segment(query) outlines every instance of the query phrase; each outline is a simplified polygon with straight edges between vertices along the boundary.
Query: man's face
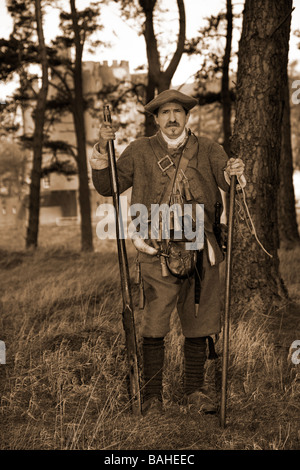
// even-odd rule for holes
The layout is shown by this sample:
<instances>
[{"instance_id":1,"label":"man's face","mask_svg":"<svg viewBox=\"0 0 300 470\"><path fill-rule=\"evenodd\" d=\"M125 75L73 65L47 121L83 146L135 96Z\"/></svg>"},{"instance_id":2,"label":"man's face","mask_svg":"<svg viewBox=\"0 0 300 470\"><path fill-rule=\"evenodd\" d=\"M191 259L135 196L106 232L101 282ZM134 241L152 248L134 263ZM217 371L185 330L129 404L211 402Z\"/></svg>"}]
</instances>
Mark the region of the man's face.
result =
<instances>
[{"instance_id":1,"label":"man's face","mask_svg":"<svg viewBox=\"0 0 300 470\"><path fill-rule=\"evenodd\" d=\"M155 118L156 124L160 127L161 131L171 139L175 139L180 136L184 129L189 117L189 113L187 114L182 106L178 103L174 102L170 102L163 105L158 109L158 114Z\"/></svg>"}]
</instances>

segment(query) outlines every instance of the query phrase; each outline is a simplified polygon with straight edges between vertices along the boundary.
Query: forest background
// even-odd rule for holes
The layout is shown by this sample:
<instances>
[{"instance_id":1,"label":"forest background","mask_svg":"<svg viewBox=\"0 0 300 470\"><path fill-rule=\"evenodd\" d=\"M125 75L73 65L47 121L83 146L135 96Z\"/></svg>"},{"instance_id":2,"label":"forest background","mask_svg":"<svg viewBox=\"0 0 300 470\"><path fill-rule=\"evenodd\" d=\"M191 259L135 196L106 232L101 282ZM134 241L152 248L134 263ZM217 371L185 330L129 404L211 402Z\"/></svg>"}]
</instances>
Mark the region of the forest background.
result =
<instances>
[{"instance_id":1,"label":"forest background","mask_svg":"<svg viewBox=\"0 0 300 470\"><path fill-rule=\"evenodd\" d=\"M5 93L1 107L1 169L27 188L29 204L25 235L18 226L1 226L1 304L0 337L6 344L6 364L0 365L1 416L1 449L252 449L299 449L299 362L294 353L299 341L299 241L297 204L293 179L299 166L299 66L296 58L299 48L299 1L277 1L214 2L214 12L205 4L206 21L199 2L184 0L161 2L157 0L85 2L48 2L22 0L7 3L13 32L1 40L1 77L7 88L13 79L14 92ZM191 417L181 408L182 382L182 340L176 315L172 320L172 331L168 338L168 353L164 378L166 415L155 422L145 422L130 414L126 383L126 358L122 325L117 252L114 240L97 240L89 202L89 175L84 116L88 108L100 122L103 100L109 102L115 114L134 106L142 117L135 135L154 133L153 122L141 113L141 106L159 92L176 83L177 88L195 81L193 93L203 107L218 103L222 130L222 143L228 152L242 157L246 165L247 189L237 199L235 220L230 341L229 392L229 426L221 431L216 417ZM100 91L97 102L84 97L82 83L82 63L86 60L118 59L106 31L120 32L105 16L112 7L113 16L141 33L125 49L133 50L137 61L130 60L143 76L143 84L118 82ZM50 149L70 156L71 168L58 161L52 171L78 174L81 223L64 227L39 225L41 178L45 169L44 152ZM73 117L76 146L72 149L66 142L49 140L51 126L67 110ZM22 135L22 128L14 122L17 107L25 107L30 101L34 126L32 135ZM46 13L54 7L62 9L54 27L60 24L58 35L47 36L50 27L53 34L53 16L48 25ZM207 381L213 381L219 369L219 359L207 363ZM60 80L56 99L48 99L52 76ZM133 284L137 330L140 324L137 287ZM130 274L134 278L134 251L128 243ZM211 92L206 85L216 78L220 88ZM193 36L186 35L191 16L195 25ZM25 166L30 173L29 180L18 171ZM222 334L216 347L221 355ZM67 47L72 50L71 57L62 53Z\"/></svg>"}]
</instances>

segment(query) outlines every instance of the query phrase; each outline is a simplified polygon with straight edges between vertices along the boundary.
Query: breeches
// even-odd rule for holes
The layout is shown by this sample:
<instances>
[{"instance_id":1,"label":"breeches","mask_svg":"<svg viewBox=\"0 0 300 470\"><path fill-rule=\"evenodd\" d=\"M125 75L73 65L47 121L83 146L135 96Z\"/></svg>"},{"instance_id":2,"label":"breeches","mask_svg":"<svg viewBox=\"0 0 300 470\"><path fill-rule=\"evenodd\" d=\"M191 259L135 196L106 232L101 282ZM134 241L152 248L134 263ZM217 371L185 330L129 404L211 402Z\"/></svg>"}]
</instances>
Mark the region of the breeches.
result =
<instances>
[{"instance_id":1,"label":"breeches","mask_svg":"<svg viewBox=\"0 0 300 470\"><path fill-rule=\"evenodd\" d=\"M199 307L197 312L195 308L195 286L194 279L186 280L181 280L170 274L166 277L162 277L160 262L158 258L148 258L140 255L141 274L144 286L145 303L142 322L141 333L143 337L163 337L170 331L170 320L172 312L176 309L180 319L182 332L185 337L196 337L207 336L219 333L221 329L220 323L220 296L219 273L219 266L211 266L208 260L206 250L203 257L203 278L201 282L201 289Z\"/></svg>"}]
</instances>

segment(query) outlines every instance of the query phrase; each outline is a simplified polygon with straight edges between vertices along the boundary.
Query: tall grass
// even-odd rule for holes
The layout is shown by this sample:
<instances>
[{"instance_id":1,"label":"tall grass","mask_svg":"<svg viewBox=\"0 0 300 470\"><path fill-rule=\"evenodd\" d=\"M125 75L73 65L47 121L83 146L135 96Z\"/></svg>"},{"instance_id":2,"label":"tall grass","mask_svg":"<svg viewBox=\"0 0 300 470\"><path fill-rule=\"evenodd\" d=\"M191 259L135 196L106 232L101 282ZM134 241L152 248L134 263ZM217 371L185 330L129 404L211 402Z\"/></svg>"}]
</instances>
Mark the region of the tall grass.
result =
<instances>
[{"instance_id":1,"label":"tall grass","mask_svg":"<svg viewBox=\"0 0 300 470\"><path fill-rule=\"evenodd\" d=\"M0 281L1 303L0 338L5 341L7 349L7 364L0 366L0 383L1 449L253 449L299 449L299 365L294 365L290 359L289 348L292 341L300 338L298 310L295 305L299 302L299 278L300 252L298 248L281 253L281 270L292 299L281 311L265 316L258 313L248 318L246 310L244 317L231 323L228 402L228 427L224 430L220 428L217 416L190 416L181 405L182 389L182 337L177 316L173 314L171 331L166 340L166 357L164 375L164 394L165 414L158 418L141 418L131 415L126 375L127 369L121 313L122 304L119 287L119 277L115 246L107 243L105 252L83 254L78 251L79 233L69 246L65 241L62 248L47 245L32 253L14 249L8 250L9 239L0 253ZM213 381L220 371L220 359L207 362L207 382ZM134 267L134 253L128 246L130 266ZM139 332L141 312L136 309L136 325ZM138 290L133 285L133 296L136 306L138 301ZM217 343L217 351L221 353L222 335Z\"/></svg>"}]
</instances>

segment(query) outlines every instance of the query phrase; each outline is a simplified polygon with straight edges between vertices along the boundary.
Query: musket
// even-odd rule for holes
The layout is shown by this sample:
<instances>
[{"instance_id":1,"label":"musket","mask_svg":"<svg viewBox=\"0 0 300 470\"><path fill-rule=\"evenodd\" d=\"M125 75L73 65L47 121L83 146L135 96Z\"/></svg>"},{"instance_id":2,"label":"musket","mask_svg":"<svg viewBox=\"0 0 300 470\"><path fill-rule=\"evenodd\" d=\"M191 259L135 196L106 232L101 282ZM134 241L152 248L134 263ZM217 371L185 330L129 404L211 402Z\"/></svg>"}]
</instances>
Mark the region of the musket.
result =
<instances>
[{"instance_id":1,"label":"musket","mask_svg":"<svg viewBox=\"0 0 300 470\"><path fill-rule=\"evenodd\" d=\"M229 351L229 332L230 310L231 277L232 257L233 229L236 182L236 176L232 176L230 183L230 198L229 203L228 226L228 232L227 249L226 262L225 285L225 305L224 314L223 337L222 375L221 390L220 418L220 424L224 429L226 425L226 412L227 390L228 359Z\"/></svg>"},{"instance_id":2,"label":"musket","mask_svg":"<svg viewBox=\"0 0 300 470\"><path fill-rule=\"evenodd\" d=\"M137 348L133 307L129 272L128 263L122 219L117 171L114 144L113 140L109 140L107 146L112 194L113 202L115 210L117 245L122 295L123 305L122 317L125 336L127 355L129 370L129 378L130 398L133 414L138 415L141 413L140 377L139 372ZM112 123L109 106L105 105L103 110L104 122Z\"/></svg>"}]
</instances>

